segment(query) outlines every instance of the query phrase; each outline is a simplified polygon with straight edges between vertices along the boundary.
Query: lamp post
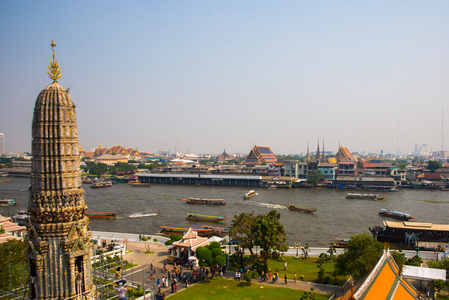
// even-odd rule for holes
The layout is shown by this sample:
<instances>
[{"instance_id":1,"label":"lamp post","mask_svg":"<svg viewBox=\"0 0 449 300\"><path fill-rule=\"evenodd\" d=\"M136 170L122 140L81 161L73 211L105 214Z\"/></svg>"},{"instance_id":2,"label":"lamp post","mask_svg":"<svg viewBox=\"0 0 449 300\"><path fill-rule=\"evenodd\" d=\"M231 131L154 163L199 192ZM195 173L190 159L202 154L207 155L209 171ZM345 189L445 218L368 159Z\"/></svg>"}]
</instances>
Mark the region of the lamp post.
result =
<instances>
[{"instance_id":1,"label":"lamp post","mask_svg":"<svg viewBox=\"0 0 449 300\"><path fill-rule=\"evenodd\" d=\"M295 242L294 245L296 249L296 254L295 258L299 258L299 251L301 243L302 242Z\"/></svg>"}]
</instances>

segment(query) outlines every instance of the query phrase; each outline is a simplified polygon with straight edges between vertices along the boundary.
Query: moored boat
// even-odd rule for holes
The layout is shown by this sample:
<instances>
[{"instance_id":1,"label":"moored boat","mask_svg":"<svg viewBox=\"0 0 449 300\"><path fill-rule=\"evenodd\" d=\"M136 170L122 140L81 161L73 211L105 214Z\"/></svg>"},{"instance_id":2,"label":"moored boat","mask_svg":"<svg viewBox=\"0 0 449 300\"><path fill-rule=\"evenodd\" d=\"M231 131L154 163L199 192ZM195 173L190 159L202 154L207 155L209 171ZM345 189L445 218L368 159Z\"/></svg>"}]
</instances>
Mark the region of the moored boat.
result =
<instances>
[{"instance_id":1,"label":"moored boat","mask_svg":"<svg viewBox=\"0 0 449 300\"><path fill-rule=\"evenodd\" d=\"M203 228L212 230L211 234L221 236L225 236L229 234L229 228L222 228L205 225L202 225Z\"/></svg>"},{"instance_id":2,"label":"moored boat","mask_svg":"<svg viewBox=\"0 0 449 300\"><path fill-rule=\"evenodd\" d=\"M0 206L13 206L18 204L19 203L12 199L0 199Z\"/></svg>"},{"instance_id":3,"label":"moored boat","mask_svg":"<svg viewBox=\"0 0 449 300\"><path fill-rule=\"evenodd\" d=\"M112 186L112 182L110 181L99 181L97 182L93 182L91 186L91 188L103 188L110 187Z\"/></svg>"},{"instance_id":4,"label":"moored boat","mask_svg":"<svg viewBox=\"0 0 449 300\"><path fill-rule=\"evenodd\" d=\"M244 194L243 198L246 200L256 195L256 192L253 190L252 190L248 191L248 192Z\"/></svg>"},{"instance_id":5,"label":"moored boat","mask_svg":"<svg viewBox=\"0 0 449 300\"><path fill-rule=\"evenodd\" d=\"M302 206L291 204L290 203L288 209L296 211L304 212L308 213L312 213L316 211L318 209L309 207Z\"/></svg>"},{"instance_id":6,"label":"moored boat","mask_svg":"<svg viewBox=\"0 0 449 300\"><path fill-rule=\"evenodd\" d=\"M27 211L19 211L19 212L15 214L12 218L14 222L21 226L26 226L29 222L30 216Z\"/></svg>"},{"instance_id":7,"label":"moored boat","mask_svg":"<svg viewBox=\"0 0 449 300\"><path fill-rule=\"evenodd\" d=\"M85 215L90 218L97 218L110 219L114 219L117 217L115 212L86 212Z\"/></svg>"},{"instance_id":8,"label":"moored boat","mask_svg":"<svg viewBox=\"0 0 449 300\"><path fill-rule=\"evenodd\" d=\"M349 199L362 199L379 200L384 199L387 197L385 196L381 196L378 194L373 194L355 193L347 193L346 198Z\"/></svg>"},{"instance_id":9,"label":"moored boat","mask_svg":"<svg viewBox=\"0 0 449 300\"><path fill-rule=\"evenodd\" d=\"M408 243L417 239L421 242L436 242L449 243L449 224L439 224L401 221L383 221L384 227L378 226L369 229L375 238L379 241L388 241L394 243Z\"/></svg>"},{"instance_id":10,"label":"moored boat","mask_svg":"<svg viewBox=\"0 0 449 300\"><path fill-rule=\"evenodd\" d=\"M202 221L219 222L228 219L224 216L205 215L199 214L187 213L188 217L187 216L187 220Z\"/></svg>"},{"instance_id":11,"label":"moored boat","mask_svg":"<svg viewBox=\"0 0 449 300\"><path fill-rule=\"evenodd\" d=\"M332 243L332 246L336 248L346 248L348 243L349 239L344 239L336 238L334 243Z\"/></svg>"},{"instance_id":12,"label":"moored boat","mask_svg":"<svg viewBox=\"0 0 449 300\"><path fill-rule=\"evenodd\" d=\"M397 219L407 221L411 219L415 219L412 216L406 213L395 211L391 211L387 209L380 209L379 214L380 215Z\"/></svg>"},{"instance_id":13,"label":"moored boat","mask_svg":"<svg viewBox=\"0 0 449 300\"><path fill-rule=\"evenodd\" d=\"M181 199L184 201L189 204L198 204L215 205L224 205L227 203L222 199L214 199L200 198L196 198L190 197L187 199Z\"/></svg>"},{"instance_id":14,"label":"moored boat","mask_svg":"<svg viewBox=\"0 0 449 300\"><path fill-rule=\"evenodd\" d=\"M160 226L160 230L161 229L158 233L164 235L169 236L172 234L178 234L183 235L189 228L174 227L164 226ZM203 236L201 237L212 235L212 229L205 228L203 229L192 229L192 230L197 232L199 236Z\"/></svg>"}]
</instances>

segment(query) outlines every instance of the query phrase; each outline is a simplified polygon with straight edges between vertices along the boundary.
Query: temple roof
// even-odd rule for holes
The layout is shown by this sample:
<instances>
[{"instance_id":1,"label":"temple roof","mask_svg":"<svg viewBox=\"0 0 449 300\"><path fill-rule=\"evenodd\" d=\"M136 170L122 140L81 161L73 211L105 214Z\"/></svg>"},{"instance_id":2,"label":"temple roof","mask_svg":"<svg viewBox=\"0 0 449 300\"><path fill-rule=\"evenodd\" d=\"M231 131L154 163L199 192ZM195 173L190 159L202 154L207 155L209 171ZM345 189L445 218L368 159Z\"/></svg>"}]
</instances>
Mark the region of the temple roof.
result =
<instances>
[{"instance_id":1,"label":"temple roof","mask_svg":"<svg viewBox=\"0 0 449 300\"><path fill-rule=\"evenodd\" d=\"M346 293L337 299L341 300L352 299L362 299L366 300L371 299L375 300L382 299L404 300L411 299L418 299L419 293L405 278L401 276L399 267L396 264L388 249L386 249L378 262L369 275L361 279L348 289Z\"/></svg>"},{"instance_id":2,"label":"temple roof","mask_svg":"<svg viewBox=\"0 0 449 300\"><path fill-rule=\"evenodd\" d=\"M255 165L263 163L272 164L270 163L274 163L278 162L276 157L272 151L269 146L259 146L255 145L248 155L247 158L240 164L247 165Z\"/></svg>"}]
</instances>

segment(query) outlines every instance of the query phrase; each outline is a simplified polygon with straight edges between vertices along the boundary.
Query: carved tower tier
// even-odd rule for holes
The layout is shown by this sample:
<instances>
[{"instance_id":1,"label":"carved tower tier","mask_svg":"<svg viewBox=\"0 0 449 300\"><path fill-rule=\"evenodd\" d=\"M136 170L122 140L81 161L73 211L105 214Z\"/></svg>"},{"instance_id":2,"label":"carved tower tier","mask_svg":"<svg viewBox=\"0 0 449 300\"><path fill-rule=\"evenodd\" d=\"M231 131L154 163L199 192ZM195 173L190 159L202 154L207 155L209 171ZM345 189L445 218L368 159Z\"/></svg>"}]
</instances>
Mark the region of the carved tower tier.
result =
<instances>
[{"instance_id":1,"label":"carved tower tier","mask_svg":"<svg viewBox=\"0 0 449 300\"><path fill-rule=\"evenodd\" d=\"M48 67L48 73L53 82L42 90L36 99L32 124L32 166L31 185L28 209L30 214L30 223L28 227L28 241L29 248L27 253L30 269L30 296L34 299L81 299L81 295L89 296L93 289L91 265L92 245L90 241L89 220L84 213L87 207L84 200L84 192L81 185L80 161L75 106L67 90L60 86L57 81L61 74L53 49L53 58ZM52 40L52 49L56 46Z\"/></svg>"}]
</instances>

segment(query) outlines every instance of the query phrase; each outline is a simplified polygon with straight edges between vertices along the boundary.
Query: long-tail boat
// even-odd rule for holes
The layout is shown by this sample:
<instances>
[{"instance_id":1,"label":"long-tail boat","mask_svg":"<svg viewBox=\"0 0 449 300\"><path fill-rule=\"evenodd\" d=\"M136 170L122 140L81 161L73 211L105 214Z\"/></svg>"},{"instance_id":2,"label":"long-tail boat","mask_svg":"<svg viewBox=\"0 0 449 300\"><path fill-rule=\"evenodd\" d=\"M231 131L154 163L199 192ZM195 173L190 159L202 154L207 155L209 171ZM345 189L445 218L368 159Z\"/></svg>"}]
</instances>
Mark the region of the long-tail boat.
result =
<instances>
[{"instance_id":1,"label":"long-tail boat","mask_svg":"<svg viewBox=\"0 0 449 300\"><path fill-rule=\"evenodd\" d=\"M187 216L187 220L202 221L219 222L228 219L224 216L205 215L200 214L188 213L187 212L188 218Z\"/></svg>"},{"instance_id":2,"label":"long-tail boat","mask_svg":"<svg viewBox=\"0 0 449 300\"><path fill-rule=\"evenodd\" d=\"M181 199L184 201L189 204L198 204L215 205L226 205L226 202L222 199L214 199L200 198L196 198L190 197L187 199Z\"/></svg>"},{"instance_id":3,"label":"long-tail boat","mask_svg":"<svg viewBox=\"0 0 449 300\"><path fill-rule=\"evenodd\" d=\"M160 226L160 229L159 234L163 234L164 235L169 236L172 234L178 234L183 235L189 228L174 227L164 226ZM206 236L212 235L213 231L214 230L205 228L203 229L191 229L194 231L198 233L198 235L203 237Z\"/></svg>"},{"instance_id":4,"label":"long-tail boat","mask_svg":"<svg viewBox=\"0 0 449 300\"><path fill-rule=\"evenodd\" d=\"M387 209L380 209L379 214L380 215L397 219L405 221L407 221L411 219L414 219L411 215L406 213L395 211L391 211Z\"/></svg>"},{"instance_id":5,"label":"long-tail boat","mask_svg":"<svg viewBox=\"0 0 449 300\"><path fill-rule=\"evenodd\" d=\"M0 199L0 206L11 206L16 205L19 203L12 199Z\"/></svg>"},{"instance_id":6,"label":"long-tail boat","mask_svg":"<svg viewBox=\"0 0 449 300\"><path fill-rule=\"evenodd\" d=\"M205 225L202 225L203 228L212 230L212 234L220 236L225 236L229 234L229 228L222 228Z\"/></svg>"},{"instance_id":7,"label":"long-tail boat","mask_svg":"<svg viewBox=\"0 0 449 300\"><path fill-rule=\"evenodd\" d=\"M386 196L381 196L378 194L372 194L354 193L348 193L346 196L347 199L365 199L376 200L380 200L386 198Z\"/></svg>"},{"instance_id":8,"label":"long-tail boat","mask_svg":"<svg viewBox=\"0 0 449 300\"><path fill-rule=\"evenodd\" d=\"M114 219L117 217L115 212L85 212L85 215L90 218L97 218L110 219Z\"/></svg>"},{"instance_id":9,"label":"long-tail boat","mask_svg":"<svg viewBox=\"0 0 449 300\"><path fill-rule=\"evenodd\" d=\"M288 209L296 211L304 212L308 213L312 213L316 211L318 209L309 207L302 206L291 204L290 203Z\"/></svg>"}]
</instances>

